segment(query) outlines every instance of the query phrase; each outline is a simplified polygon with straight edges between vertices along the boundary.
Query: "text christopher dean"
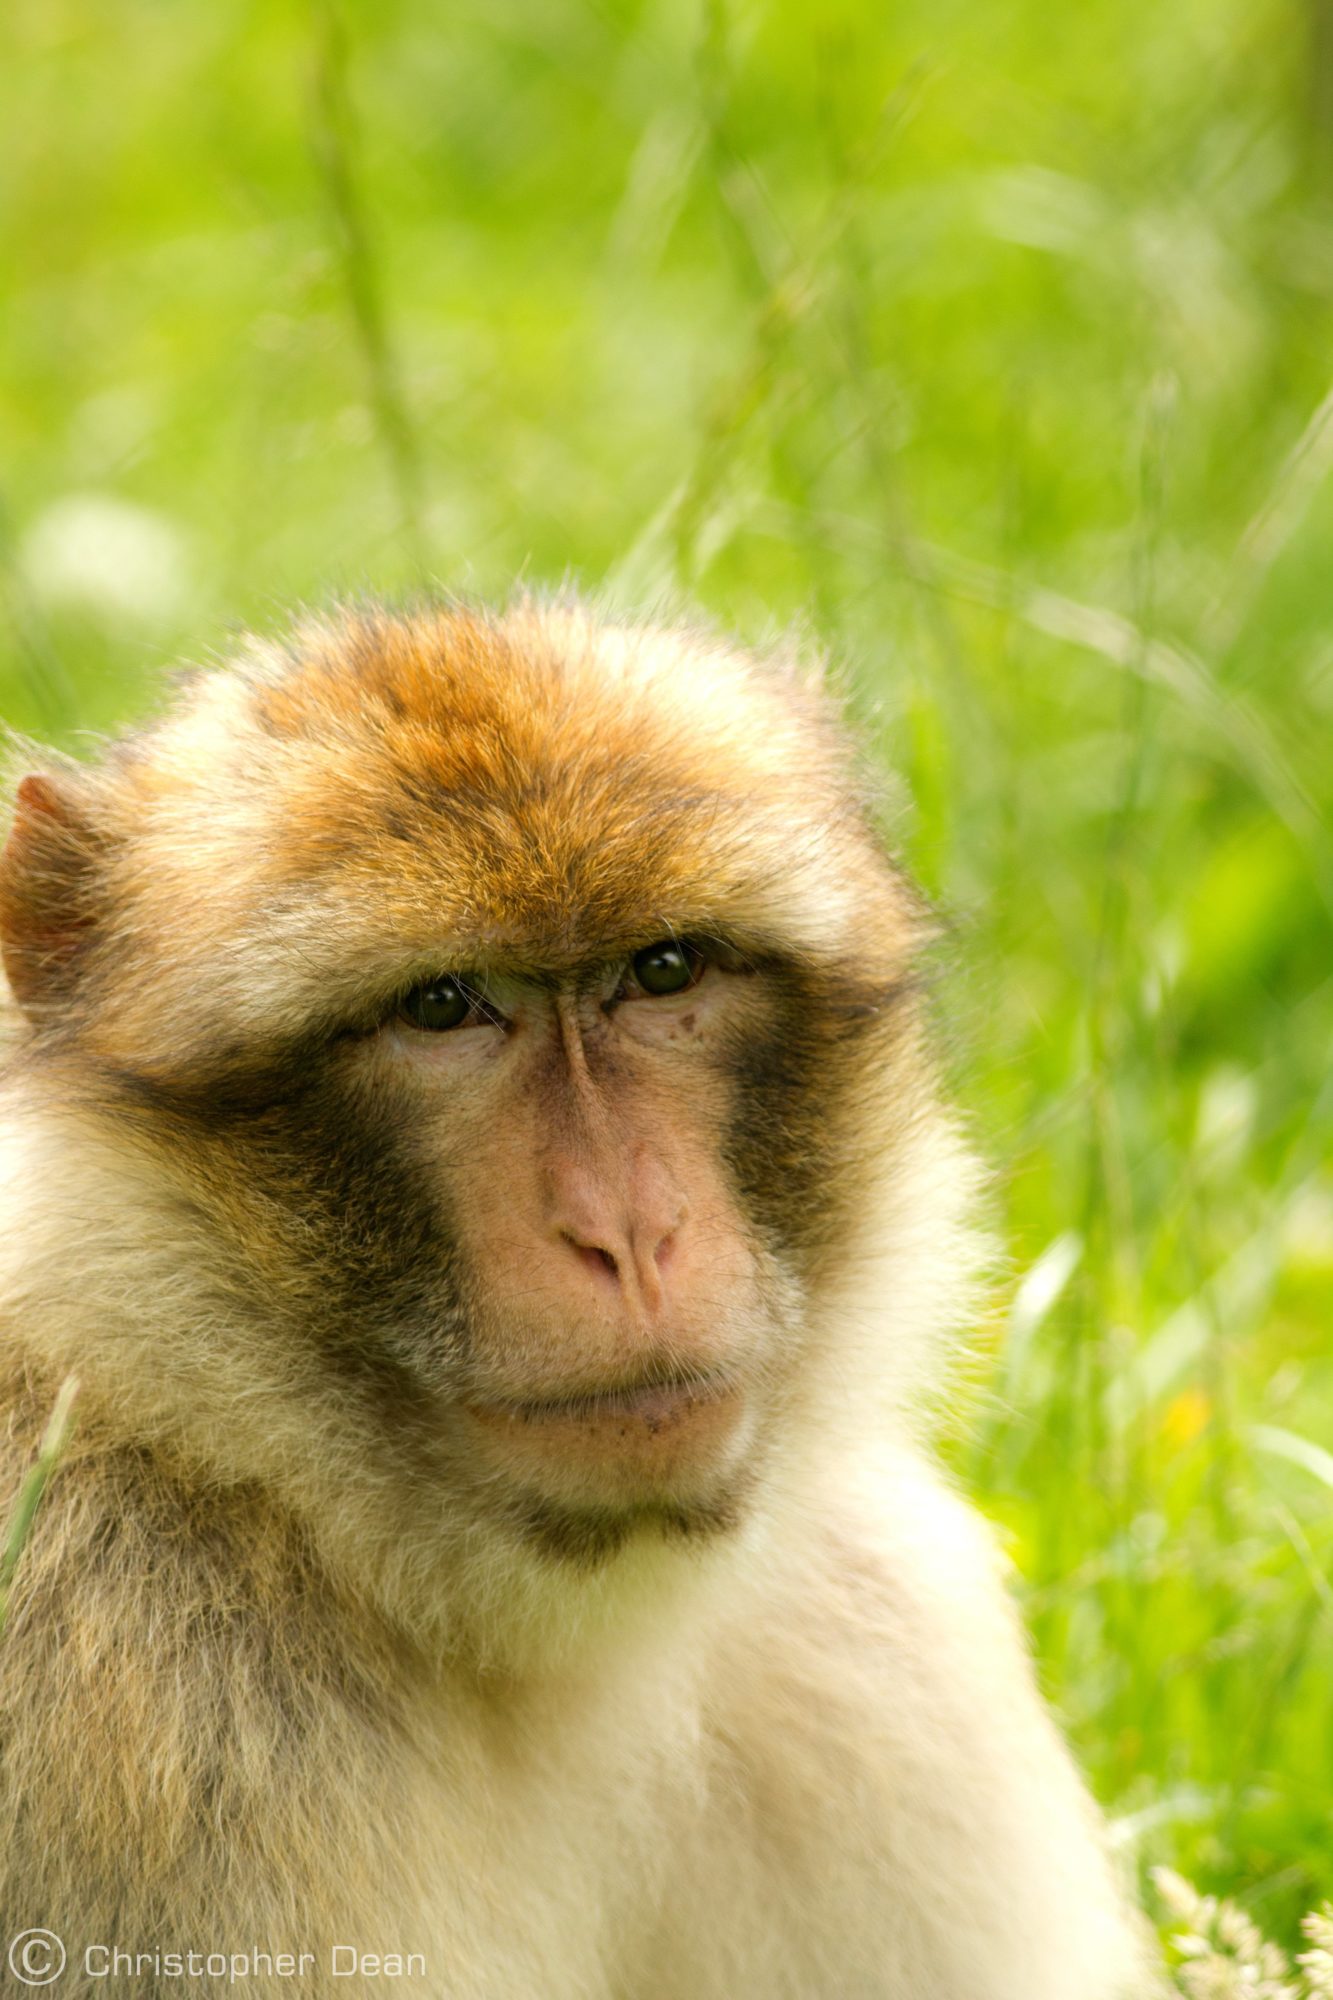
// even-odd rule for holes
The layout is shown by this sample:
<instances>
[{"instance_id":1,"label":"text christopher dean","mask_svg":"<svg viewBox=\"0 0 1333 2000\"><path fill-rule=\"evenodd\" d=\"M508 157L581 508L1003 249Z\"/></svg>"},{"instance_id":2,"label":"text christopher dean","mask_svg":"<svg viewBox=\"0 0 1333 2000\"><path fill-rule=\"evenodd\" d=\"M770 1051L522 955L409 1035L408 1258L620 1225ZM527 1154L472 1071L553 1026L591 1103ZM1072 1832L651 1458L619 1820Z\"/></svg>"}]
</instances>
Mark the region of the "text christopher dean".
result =
<instances>
[{"instance_id":1,"label":"text christopher dean","mask_svg":"<svg viewBox=\"0 0 1333 2000\"><path fill-rule=\"evenodd\" d=\"M141 1978L224 1981L238 1985L259 1978L289 1978L295 1981L314 1974L320 1962L315 1952L256 1949L229 1952L161 1949L129 1951L102 1943L86 1945L82 1955L84 1975L91 1978ZM401 1979L425 1977L427 1964L422 1954L390 1951L374 1952L338 1943L330 1948L327 1969L332 1977Z\"/></svg>"}]
</instances>

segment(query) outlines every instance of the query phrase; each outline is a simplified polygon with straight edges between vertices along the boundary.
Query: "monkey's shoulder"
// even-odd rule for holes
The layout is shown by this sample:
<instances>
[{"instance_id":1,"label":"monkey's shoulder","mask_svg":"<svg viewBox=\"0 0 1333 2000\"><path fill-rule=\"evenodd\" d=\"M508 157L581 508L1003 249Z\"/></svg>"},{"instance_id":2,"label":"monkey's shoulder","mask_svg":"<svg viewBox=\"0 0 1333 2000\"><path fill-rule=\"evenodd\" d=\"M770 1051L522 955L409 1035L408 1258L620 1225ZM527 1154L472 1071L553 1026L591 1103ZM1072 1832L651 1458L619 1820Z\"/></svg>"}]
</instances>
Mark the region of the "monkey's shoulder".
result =
<instances>
[{"instance_id":1,"label":"monkey's shoulder","mask_svg":"<svg viewBox=\"0 0 1333 2000\"><path fill-rule=\"evenodd\" d=\"M768 1992L995 1994L1108 1996L1149 1990L1138 1978L1138 1947L1101 1845L1094 1812L1039 1695L998 1549L984 1521L914 1452L856 1469L808 1500L801 1520L782 1523L779 1560L757 1569L750 1599L737 1598L710 1688L707 1745L709 1820L679 1866L688 1879L671 1907L727 1892L802 1913L793 1932L779 1924Z\"/></svg>"},{"instance_id":2,"label":"monkey's shoulder","mask_svg":"<svg viewBox=\"0 0 1333 2000\"><path fill-rule=\"evenodd\" d=\"M42 1497L15 1570L0 1658L0 1705L11 1747L34 1733L11 1725L34 1704L75 1742L110 1742L196 1793L251 1765L271 1785L274 1771L296 1761L305 1742L345 1717L349 1734L371 1713L380 1721L387 1678L364 1620L353 1625L311 1553L306 1533L255 1489L198 1484L147 1447L101 1440L96 1412L80 1422ZM31 1422L17 1400L0 1457L0 1507L18 1491L32 1458ZM70 1776L86 1791L86 1767Z\"/></svg>"},{"instance_id":3,"label":"monkey's shoulder","mask_svg":"<svg viewBox=\"0 0 1333 2000\"><path fill-rule=\"evenodd\" d=\"M780 1559L764 1567L757 1601L746 1610L749 1630L756 1634L772 1628L801 1633L814 1657L826 1649L840 1659L890 1663L897 1674L921 1645L937 1663L941 1643L951 1644L966 1658L981 1644L1021 1650L1020 1628L1010 1596L1008 1566L989 1523L947 1481L923 1450L906 1444L885 1446L852 1462L807 1495L779 1528Z\"/></svg>"},{"instance_id":4,"label":"monkey's shoulder","mask_svg":"<svg viewBox=\"0 0 1333 2000\"><path fill-rule=\"evenodd\" d=\"M803 1521L782 1524L781 1558L756 1577L751 1597L738 1596L725 1632L711 1694L714 1735L739 1784L799 1795L807 1824L824 1824L834 1847L861 1840L868 1855L968 1812L1003 1841L1006 1827L1025 1828L1024 1787L1035 1782L1081 1844L1088 1839L1088 1807L1063 1744L1040 1697L1000 1551L988 1526L921 1456L908 1450L860 1467L810 1500ZM867 1802L863 1818L842 1818L839 1802L852 1794Z\"/></svg>"}]
</instances>

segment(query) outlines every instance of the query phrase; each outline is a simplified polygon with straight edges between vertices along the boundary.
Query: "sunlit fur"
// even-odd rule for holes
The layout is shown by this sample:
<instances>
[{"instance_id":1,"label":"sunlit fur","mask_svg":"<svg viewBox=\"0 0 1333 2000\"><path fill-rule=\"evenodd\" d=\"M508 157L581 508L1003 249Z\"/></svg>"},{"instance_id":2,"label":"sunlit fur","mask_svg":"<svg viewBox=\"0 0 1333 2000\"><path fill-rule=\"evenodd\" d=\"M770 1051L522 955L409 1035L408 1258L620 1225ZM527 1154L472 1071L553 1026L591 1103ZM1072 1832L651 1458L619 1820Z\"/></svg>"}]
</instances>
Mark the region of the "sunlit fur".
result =
<instances>
[{"instance_id":1,"label":"sunlit fur","mask_svg":"<svg viewBox=\"0 0 1333 2000\"><path fill-rule=\"evenodd\" d=\"M237 1991L370 1994L383 1980L331 1977L332 1946L425 1959L398 1988L468 2000L1139 2000L1150 1985L1090 1807L1039 1700L986 1532L930 1465L918 1413L971 1297L973 1166L933 1087L917 996L926 912L884 853L870 788L815 673L698 635L601 623L578 606L521 603L501 617L455 608L317 619L180 685L162 719L80 767L49 756L21 789L0 878L0 931L12 995L0 1041L0 1300L9 1490L17 1487L61 1379L80 1377L79 1424L24 1557L0 1654L0 1937L37 1925L61 1934L71 1955L60 1993L187 1991L163 1973L120 1984L85 1972L84 1948L315 1955L305 1983L262 1974ZM722 1246L743 1245L748 1288L702 1295L713 1325L754 1358L755 1441L701 1501L525 1521L496 1470L477 1472L451 1429L453 1402L488 1371L549 1369L552 1322L493 1280L528 1139L478 1131L462 1162L421 1093L447 1090L385 1040L397 996L444 970L496 964L558 987L665 934L719 940L719 1034L706 1059L649 1051L640 1096L708 1187L700 1212Z\"/></svg>"}]
</instances>

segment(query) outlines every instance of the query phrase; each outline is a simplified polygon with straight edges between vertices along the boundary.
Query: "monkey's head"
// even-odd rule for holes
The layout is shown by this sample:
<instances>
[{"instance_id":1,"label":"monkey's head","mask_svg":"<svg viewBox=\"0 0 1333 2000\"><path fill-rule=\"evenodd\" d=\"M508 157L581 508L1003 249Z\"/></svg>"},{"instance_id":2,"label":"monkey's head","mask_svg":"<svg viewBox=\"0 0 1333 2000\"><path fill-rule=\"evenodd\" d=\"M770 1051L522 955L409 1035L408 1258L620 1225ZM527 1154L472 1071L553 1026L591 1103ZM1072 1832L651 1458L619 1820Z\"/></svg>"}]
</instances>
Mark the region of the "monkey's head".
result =
<instances>
[{"instance_id":1,"label":"monkey's head","mask_svg":"<svg viewBox=\"0 0 1333 2000\"><path fill-rule=\"evenodd\" d=\"M63 1354L153 1436L283 1492L370 1549L372 1519L389 1522L375 1559L424 1582L434 1549L507 1544L553 1561L602 1558L631 1540L730 1528L817 1404L858 1411L874 1392L831 1324L839 1315L889 1354L927 1315L914 1246L922 1185L957 1179L959 1154L940 1144L916 1024L911 969L923 928L921 909L885 856L845 739L812 678L692 636L598 624L577 609L524 606L499 619L455 609L318 622L186 683L164 719L83 766L24 780L0 874L0 935L10 987L26 1022L8 1092L29 1114L23 1183L47 1188L23 1233L52 1328L64 1301ZM49 1172L75 1124L80 1185L52 1190Z\"/></svg>"}]
</instances>

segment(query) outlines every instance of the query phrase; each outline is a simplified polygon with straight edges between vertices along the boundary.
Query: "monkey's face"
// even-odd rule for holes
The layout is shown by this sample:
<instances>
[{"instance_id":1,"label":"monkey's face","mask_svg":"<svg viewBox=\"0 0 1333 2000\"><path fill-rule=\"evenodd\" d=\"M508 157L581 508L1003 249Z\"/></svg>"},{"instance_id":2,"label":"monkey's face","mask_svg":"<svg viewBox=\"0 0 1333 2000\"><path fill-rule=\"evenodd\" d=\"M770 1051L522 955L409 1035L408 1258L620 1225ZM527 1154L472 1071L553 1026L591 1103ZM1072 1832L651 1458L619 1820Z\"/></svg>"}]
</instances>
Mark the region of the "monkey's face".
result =
<instances>
[{"instance_id":1,"label":"monkey's face","mask_svg":"<svg viewBox=\"0 0 1333 2000\"><path fill-rule=\"evenodd\" d=\"M24 797L0 888L0 921L12 983L39 1030L135 1108L211 1237L220 1282L309 1362L389 1449L408 1454L418 1492L451 1495L455 1521L498 1517L557 1550L597 1553L642 1524L688 1529L728 1522L780 1427L811 1338L806 1302L854 1247L856 1220L891 1129L915 911L874 839L822 701L794 675L672 637L600 629L575 615L524 611L495 626L458 614L349 622L194 685L179 710L78 789L43 780Z\"/></svg>"},{"instance_id":2,"label":"monkey's face","mask_svg":"<svg viewBox=\"0 0 1333 2000\"><path fill-rule=\"evenodd\" d=\"M412 1175L449 1248L440 1273L445 1343L403 1328L404 1346L442 1401L462 1462L550 1534L562 1511L662 1509L703 1519L726 1512L758 1449L790 1359L796 1271L779 1238L745 1202L755 1163L747 1162L740 1071L777 1022L778 1002L764 973L722 943L663 938L564 974L496 970L447 972L412 989L391 1019L352 1053L357 1095L401 1107L396 1170Z\"/></svg>"},{"instance_id":3,"label":"monkey's face","mask_svg":"<svg viewBox=\"0 0 1333 2000\"><path fill-rule=\"evenodd\" d=\"M193 1187L206 1180L215 1218L258 1288L257 1312L283 1307L295 1340L315 1344L329 1375L374 1416L424 1486L449 1493L454 1520L498 1524L542 1550L587 1561L610 1553L635 1532L704 1533L729 1527L768 1457L808 1358L807 1298L843 1244L856 1108L845 1103L883 1016L827 979L724 939L714 929L635 943L554 969L441 951L442 970L399 987L373 1019L325 1039L267 1075L236 1080L234 1110L216 1077L200 1105L210 1136L187 1155Z\"/></svg>"}]
</instances>

